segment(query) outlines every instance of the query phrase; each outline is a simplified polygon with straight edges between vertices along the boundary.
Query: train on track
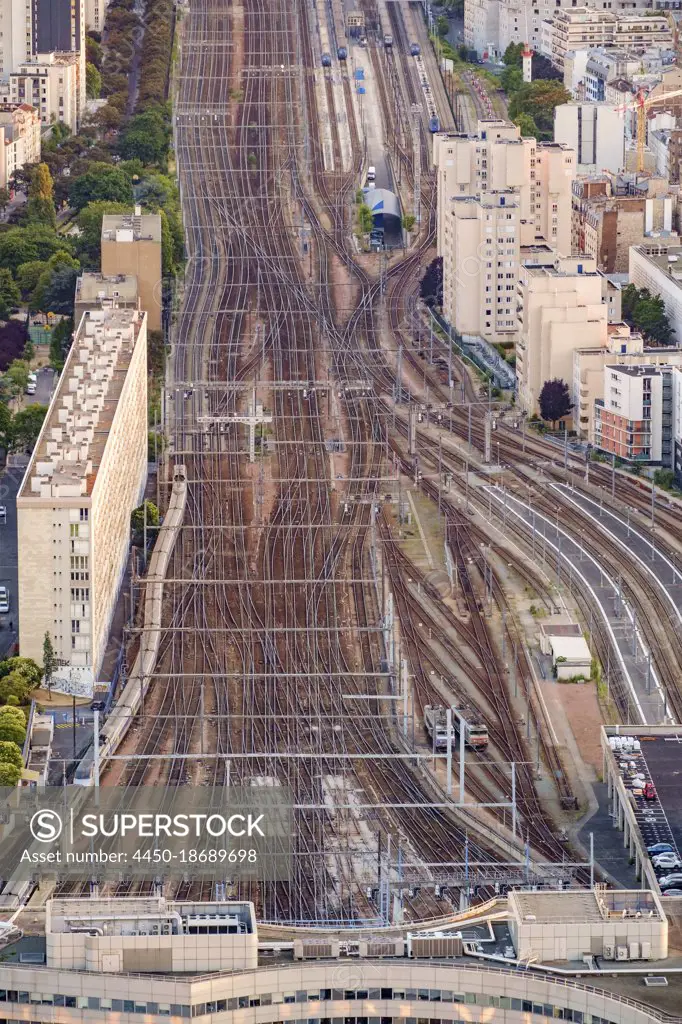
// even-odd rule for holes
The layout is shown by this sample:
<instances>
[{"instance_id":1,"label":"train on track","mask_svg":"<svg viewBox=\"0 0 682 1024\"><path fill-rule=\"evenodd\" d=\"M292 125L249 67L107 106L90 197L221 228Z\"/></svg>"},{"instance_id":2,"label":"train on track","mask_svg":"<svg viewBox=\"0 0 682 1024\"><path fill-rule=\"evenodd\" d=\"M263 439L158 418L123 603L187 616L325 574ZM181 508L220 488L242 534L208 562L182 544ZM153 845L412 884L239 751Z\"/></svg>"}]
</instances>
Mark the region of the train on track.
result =
<instances>
[{"instance_id":1,"label":"train on track","mask_svg":"<svg viewBox=\"0 0 682 1024\"><path fill-rule=\"evenodd\" d=\"M348 44L347 40L343 0L331 0L332 16L337 56L339 61L346 61L348 54Z\"/></svg>"},{"instance_id":2,"label":"train on track","mask_svg":"<svg viewBox=\"0 0 682 1024\"><path fill-rule=\"evenodd\" d=\"M414 58L428 116L429 131L434 134L440 131L440 122L437 109L432 94L426 67L421 51L417 44L412 44L411 49L411 54ZM413 51L415 47L419 52L415 54Z\"/></svg>"},{"instance_id":3,"label":"train on track","mask_svg":"<svg viewBox=\"0 0 682 1024\"><path fill-rule=\"evenodd\" d=\"M459 737L460 721L462 721L465 731L464 739L467 746L476 750L484 750L488 744L488 732L487 727L475 710L467 705L460 705L452 707L453 747L455 737ZM424 710L424 725L436 751L442 751L447 749L447 709L441 705L425 705Z\"/></svg>"},{"instance_id":4,"label":"train on track","mask_svg":"<svg viewBox=\"0 0 682 1024\"><path fill-rule=\"evenodd\" d=\"M316 0L316 9L321 50L321 65L326 68L332 66L331 49L328 30L327 11L326 0Z\"/></svg>"}]
</instances>

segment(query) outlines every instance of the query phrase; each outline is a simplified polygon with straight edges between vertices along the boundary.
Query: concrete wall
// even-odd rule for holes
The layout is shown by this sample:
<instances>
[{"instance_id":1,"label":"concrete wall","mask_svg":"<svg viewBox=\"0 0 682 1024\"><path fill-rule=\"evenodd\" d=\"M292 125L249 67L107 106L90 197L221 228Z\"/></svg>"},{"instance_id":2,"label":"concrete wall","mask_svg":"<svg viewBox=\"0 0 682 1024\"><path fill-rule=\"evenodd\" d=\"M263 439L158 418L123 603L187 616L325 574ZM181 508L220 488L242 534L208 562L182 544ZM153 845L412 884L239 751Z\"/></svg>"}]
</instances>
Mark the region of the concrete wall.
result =
<instances>
[{"instance_id":1,"label":"concrete wall","mask_svg":"<svg viewBox=\"0 0 682 1024\"><path fill-rule=\"evenodd\" d=\"M257 965L257 935L149 935L133 936L127 935L99 936L82 933L61 933L47 936L47 959L51 969L89 971L100 974L127 971L145 973L202 973L212 971L254 969Z\"/></svg>"}]
</instances>

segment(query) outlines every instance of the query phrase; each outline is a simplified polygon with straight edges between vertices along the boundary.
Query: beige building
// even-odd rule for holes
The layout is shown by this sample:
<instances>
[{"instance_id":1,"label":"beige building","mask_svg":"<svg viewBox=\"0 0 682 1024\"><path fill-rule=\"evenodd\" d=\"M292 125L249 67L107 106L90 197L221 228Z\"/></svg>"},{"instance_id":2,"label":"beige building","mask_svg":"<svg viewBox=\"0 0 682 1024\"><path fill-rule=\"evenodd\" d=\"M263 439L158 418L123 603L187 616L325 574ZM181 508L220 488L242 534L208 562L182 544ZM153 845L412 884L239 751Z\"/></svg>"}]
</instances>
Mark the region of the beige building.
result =
<instances>
[{"instance_id":1,"label":"beige building","mask_svg":"<svg viewBox=\"0 0 682 1024\"><path fill-rule=\"evenodd\" d=\"M627 462L661 464L667 467L672 466L672 383L670 366L608 364L604 365L603 397L595 401L594 442L596 447Z\"/></svg>"},{"instance_id":2,"label":"beige building","mask_svg":"<svg viewBox=\"0 0 682 1024\"><path fill-rule=\"evenodd\" d=\"M175 902L152 896L141 899L51 899L46 905L46 964L52 968L112 974L127 972L178 973L255 969L258 964L257 932L253 904L228 902L212 903Z\"/></svg>"},{"instance_id":3,"label":"beige building","mask_svg":"<svg viewBox=\"0 0 682 1024\"><path fill-rule=\"evenodd\" d=\"M604 278L597 270L594 259L588 256L556 257L551 261L522 264L519 277L518 292L520 309L516 350L516 365L519 404L530 416L537 413L540 392L545 382L556 378L564 380L570 386L573 380L573 353L576 346L602 348L607 342L608 307L604 299Z\"/></svg>"},{"instance_id":4,"label":"beige building","mask_svg":"<svg viewBox=\"0 0 682 1024\"><path fill-rule=\"evenodd\" d=\"M129 275L137 278L141 308L147 312L149 330L162 330L162 242L161 219L158 214L142 214L139 206L130 214L105 215L103 219L101 241L101 271L104 276Z\"/></svg>"},{"instance_id":5,"label":"beige building","mask_svg":"<svg viewBox=\"0 0 682 1024\"><path fill-rule=\"evenodd\" d=\"M99 273L85 273L77 278L75 292L74 315L74 321L77 325L86 311L97 309L117 308L122 309L140 309L137 280L134 275L126 275L122 274L109 276Z\"/></svg>"},{"instance_id":6,"label":"beige building","mask_svg":"<svg viewBox=\"0 0 682 1024\"><path fill-rule=\"evenodd\" d=\"M0 105L0 187L7 187L12 175L17 168L22 168L25 163L40 163L41 147L41 124L37 109L27 104L13 105Z\"/></svg>"},{"instance_id":7,"label":"beige building","mask_svg":"<svg viewBox=\"0 0 682 1024\"><path fill-rule=\"evenodd\" d=\"M626 323L609 323L607 345L602 348L577 348L573 355L573 392L574 410L579 410L579 416L574 415L574 424L580 437L595 443L594 419L595 401L604 399L604 365L611 364L630 366L641 365L662 366L666 365L682 367L682 348L666 347L644 348L644 340L640 334L631 332Z\"/></svg>"},{"instance_id":8,"label":"beige building","mask_svg":"<svg viewBox=\"0 0 682 1024\"><path fill-rule=\"evenodd\" d=\"M9 102L16 105L27 103L38 109L42 125L47 126L57 121L66 123L73 133L77 132L80 121L80 98L82 62L79 53L56 53L38 54L30 60L25 61L8 76Z\"/></svg>"},{"instance_id":9,"label":"beige building","mask_svg":"<svg viewBox=\"0 0 682 1024\"><path fill-rule=\"evenodd\" d=\"M443 237L444 315L457 331L466 337L481 337L490 342L513 340L516 334L516 286L519 262L519 224L520 206L518 194L511 190L503 192L487 191L476 197L456 197L450 204Z\"/></svg>"},{"instance_id":10,"label":"beige building","mask_svg":"<svg viewBox=\"0 0 682 1024\"><path fill-rule=\"evenodd\" d=\"M51 633L57 658L67 665L84 668L96 676L100 666L128 552L131 514L143 494L147 462L147 320L145 312L110 309L86 313L80 324L17 498L20 650L41 663L44 634Z\"/></svg>"},{"instance_id":11,"label":"beige building","mask_svg":"<svg viewBox=\"0 0 682 1024\"><path fill-rule=\"evenodd\" d=\"M559 8L553 16L552 50L551 60L562 71L566 54L572 51L592 50L598 47L611 47L632 53L641 53L653 46L671 47L673 40L670 24L664 13L656 15L648 11L628 11L596 10L584 6Z\"/></svg>"},{"instance_id":12,"label":"beige building","mask_svg":"<svg viewBox=\"0 0 682 1024\"><path fill-rule=\"evenodd\" d=\"M575 155L569 147L554 143L538 143L533 138L522 138L517 125L503 120L479 120L475 136L457 133L439 133L434 136L434 159L437 177L438 231L439 254L443 255L442 247L448 213L453 199L463 196L475 196L486 191L514 189L519 196L519 216L517 227L521 246L533 245L541 239L565 254L570 254L570 218L569 211L572 182L575 176Z\"/></svg>"},{"instance_id":13,"label":"beige building","mask_svg":"<svg viewBox=\"0 0 682 1024\"><path fill-rule=\"evenodd\" d=\"M104 26L106 11L108 4L107 0L85 0L85 23L88 30L97 32L101 32Z\"/></svg>"},{"instance_id":14,"label":"beige building","mask_svg":"<svg viewBox=\"0 0 682 1024\"><path fill-rule=\"evenodd\" d=\"M627 273L629 268L629 251L631 247L653 241L669 244L679 244L678 227L679 186L671 188L665 179L658 177L639 177L633 174L614 175L604 174L578 179L573 183L572 206L572 250L588 253L596 258L599 268L606 273Z\"/></svg>"},{"instance_id":15,"label":"beige building","mask_svg":"<svg viewBox=\"0 0 682 1024\"><path fill-rule=\"evenodd\" d=\"M42 935L33 935L31 964L9 960L21 947L8 947L9 956L0 967L0 986L6 1019L55 1024L90 1024L114 1018L120 1024L178 1024L194 1018L218 1024L314 1024L319 1021L352 1024L404 1024L415 1019L425 1024L459 1021L504 1024L558 1019L586 1024L647 1024L672 1018L680 985L668 947L668 922L658 895L651 890L608 890L600 885L593 890L513 892L456 918L444 928L361 930L296 929L268 942L259 939L251 904L169 902L159 898L49 900L45 912L46 964L34 963ZM645 974L664 970L671 984L662 990L638 984ZM477 917L480 923L473 938L460 937ZM20 917L16 924L25 928L34 912Z\"/></svg>"}]
</instances>

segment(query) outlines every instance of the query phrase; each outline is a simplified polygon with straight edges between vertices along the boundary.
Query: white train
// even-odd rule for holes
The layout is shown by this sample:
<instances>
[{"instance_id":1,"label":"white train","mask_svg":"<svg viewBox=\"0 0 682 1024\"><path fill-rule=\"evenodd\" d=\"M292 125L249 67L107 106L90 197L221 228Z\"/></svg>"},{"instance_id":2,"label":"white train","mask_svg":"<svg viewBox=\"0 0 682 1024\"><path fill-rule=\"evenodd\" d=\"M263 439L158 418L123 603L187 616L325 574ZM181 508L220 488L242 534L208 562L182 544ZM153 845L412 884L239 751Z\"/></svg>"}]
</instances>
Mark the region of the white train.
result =
<instances>
[{"instance_id":1,"label":"white train","mask_svg":"<svg viewBox=\"0 0 682 1024\"><path fill-rule=\"evenodd\" d=\"M171 554L184 516L187 494L187 478L185 465L177 465L174 470L171 500L151 558L147 579L144 612L144 627L142 632L140 649L127 682L115 706L109 714L100 732L100 766L116 750L131 724L149 685L155 667L161 635L162 605L165 578ZM94 768L94 748L90 747L77 768L74 780L75 784L87 786L92 784Z\"/></svg>"},{"instance_id":2,"label":"white train","mask_svg":"<svg viewBox=\"0 0 682 1024\"><path fill-rule=\"evenodd\" d=\"M346 61L348 54L348 45L347 41L343 0L331 0L331 4L337 56L339 61Z\"/></svg>"},{"instance_id":3,"label":"white train","mask_svg":"<svg viewBox=\"0 0 682 1024\"><path fill-rule=\"evenodd\" d=\"M316 9L321 49L321 63L323 67L331 67L332 63L331 48L329 39L327 15L327 0L316 0Z\"/></svg>"}]
</instances>

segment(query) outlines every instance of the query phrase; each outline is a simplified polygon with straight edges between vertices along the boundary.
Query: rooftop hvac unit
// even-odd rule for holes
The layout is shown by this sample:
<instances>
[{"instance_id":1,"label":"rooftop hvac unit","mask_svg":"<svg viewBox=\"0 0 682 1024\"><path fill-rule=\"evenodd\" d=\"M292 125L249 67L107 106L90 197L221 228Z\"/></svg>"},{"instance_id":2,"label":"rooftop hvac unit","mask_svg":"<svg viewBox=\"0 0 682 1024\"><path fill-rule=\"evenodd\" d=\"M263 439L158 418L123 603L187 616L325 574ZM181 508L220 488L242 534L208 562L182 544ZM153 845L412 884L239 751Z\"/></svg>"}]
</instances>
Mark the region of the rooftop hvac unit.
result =
<instances>
[{"instance_id":1,"label":"rooftop hvac unit","mask_svg":"<svg viewBox=\"0 0 682 1024\"><path fill-rule=\"evenodd\" d=\"M360 957L374 958L397 957L403 957L405 954L405 943L402 939L395 940L360 941L359 945L359 953Z\"/></svg>"},{"instance_id":2,"label":"rooftop hvac unit","mask_svg":"<svg viewBox=\"0 0 682 1024\"><path fill-rule=\"evenodd\" d=\"M445 958L462 956L463 946L461 937L454 935L430 938L426 937L413 937L411 941L411 957L416 958Z\"/></svg>"},{"instance_id":3,"label":"rooftop hvac unit","mask_svg":"<svg viewBox=\"0 0 682 1024\"><path fill-rule=\"evenodd\" d=\"M616 948L616 961L628 961L628 947L625 945L618 945Z\"/></svg>"},{"instance_id":4,"label":"rooftop hvac unit","mask_svg":"<svg viewBox=\"0 0 682 1024\"><path fill-rule=\"evenodd\" d=\"M603 948L603 958L606 960L615 960L615 950L613 944L605 944Z\"/></svg>"},{"instance_id":5,"label":"rooftop hvac unit","mask_svg":"<svg viewBox=\"0 0 682 1024\"><path fill-rule=\"evenodd\" d=\"M643 980L646 987L664 987L668 985L668 979L664 976L657 975L655 976L645 976Z\"/></svg>"},{"instance_id":6,"label":"rooftop hvac unit","mask_svg":"<svg viewBox=\"0 0 682 1024\"><path fill-rule=\"evenodd\" d=\"M294 960L323 959L334 959L339 957L339 941L321 942L305 942L302 940L294 940Z\"/></svg>"},{"instance_id":7,"label":"rooftop hvac unit","mask_svg":"<svg viewBox=\"0 0 682 1024\"><path fill-rule=\"evenodd\" d=\"M629 960L640 960L640 946L639 942L629 942Z\"/></svg>"}]
</instances>

